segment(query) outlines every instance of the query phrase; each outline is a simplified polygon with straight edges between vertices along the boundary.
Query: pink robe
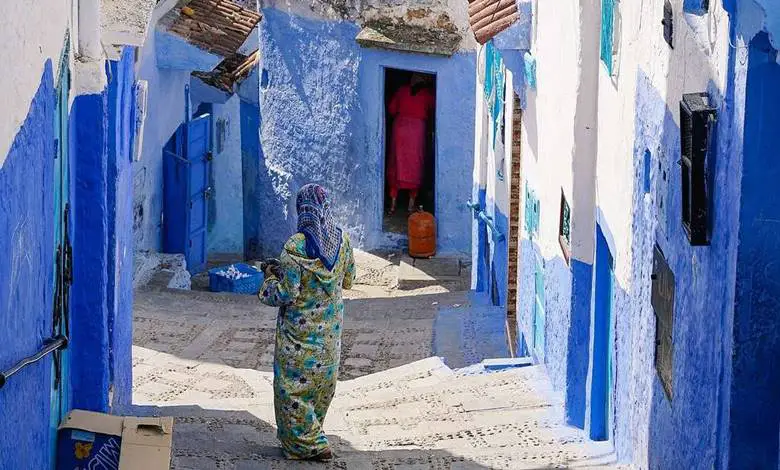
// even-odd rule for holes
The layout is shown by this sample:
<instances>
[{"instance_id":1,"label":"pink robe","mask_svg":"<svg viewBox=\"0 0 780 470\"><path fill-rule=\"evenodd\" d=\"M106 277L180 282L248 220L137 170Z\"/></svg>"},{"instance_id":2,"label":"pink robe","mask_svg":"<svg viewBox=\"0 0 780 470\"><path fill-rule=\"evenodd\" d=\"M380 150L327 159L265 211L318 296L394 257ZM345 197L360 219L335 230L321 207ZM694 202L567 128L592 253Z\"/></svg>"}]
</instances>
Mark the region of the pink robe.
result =
<instances>
[{"instance_id":1,"label":"pink robe","mask_svg":"<svg viewBox=\"0 0 780 470\"><path fill-rule=\"evenodd\" d=\"M388 182L391 192L397 193L398 189L416 190L421 187L425 165L427 123L434 109L435 99L433 93L428 88L422 88L413 96L411 92L411 86L405 85L396 92L389 105L388 111L393 118L390 148L390 155L387 171Z\"/></svg>"}]
</instances>

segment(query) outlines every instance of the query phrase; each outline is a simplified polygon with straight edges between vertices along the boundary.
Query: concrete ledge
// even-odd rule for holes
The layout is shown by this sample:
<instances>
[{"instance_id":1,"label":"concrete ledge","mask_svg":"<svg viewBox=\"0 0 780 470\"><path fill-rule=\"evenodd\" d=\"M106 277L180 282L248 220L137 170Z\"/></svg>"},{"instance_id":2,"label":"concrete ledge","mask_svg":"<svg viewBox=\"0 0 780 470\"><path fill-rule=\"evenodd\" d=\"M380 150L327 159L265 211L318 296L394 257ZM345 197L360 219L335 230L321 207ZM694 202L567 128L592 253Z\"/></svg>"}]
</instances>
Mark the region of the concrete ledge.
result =
<instances>
[{"instance_id":1,"label":"concrete ledge","mask_svg":"<svg viewBox=\"0 0 780 470\"><path fill-rule=\"evenodd\" d=\"M405 52L429 54L448 57L453 55L457 50L462 40L461 36L455 32L444 30L433 30L406 24L375 23L366 26L358 33L356 40L361 46L394 50Z\"/></svg>"},{"instance_id":2,"label":"concrete ledge","mask_svg":"<svg viewBox=\"0 0 780 470\"><path fill-rule=\"evenodd\" d=\"M494 371L512 368L525 367L533 365L533 359L530 357L523 357L519 358L503 358L487 359L482 362L482 366L487 370Z\"/></svg>"}]
</instances>

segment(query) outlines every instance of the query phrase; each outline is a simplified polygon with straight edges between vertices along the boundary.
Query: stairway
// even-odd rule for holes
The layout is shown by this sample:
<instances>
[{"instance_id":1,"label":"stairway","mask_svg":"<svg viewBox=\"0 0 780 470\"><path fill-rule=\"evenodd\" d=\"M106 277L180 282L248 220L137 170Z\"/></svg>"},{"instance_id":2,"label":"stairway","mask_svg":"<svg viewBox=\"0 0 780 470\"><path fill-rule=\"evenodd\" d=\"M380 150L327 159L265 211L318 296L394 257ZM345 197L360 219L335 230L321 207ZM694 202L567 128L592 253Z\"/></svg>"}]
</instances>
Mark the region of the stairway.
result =
<instances>
[{"instance_id":1,"label":"stairway","mask_svg":"<svg viewBox=\"0 0 780 470\"><path fill-rule=\"evenodd\" d=\"M482 374L468 374L449 369L439 358L433 357L388 370L339 383L325 426L338 459L326 465L320 465L286 462L280 455L275 438L271 373L187 360L135 346L134 363L136 375L135 402L141 405L126 411L138 414L160 414L176 416L173 468L180 470L294 468L387 469L475 469L612 468L613 455L608 446L587 441L579 430L563 426L561 395L552 390L542 368L533 366Z\"/></svg>"}]
</instances>

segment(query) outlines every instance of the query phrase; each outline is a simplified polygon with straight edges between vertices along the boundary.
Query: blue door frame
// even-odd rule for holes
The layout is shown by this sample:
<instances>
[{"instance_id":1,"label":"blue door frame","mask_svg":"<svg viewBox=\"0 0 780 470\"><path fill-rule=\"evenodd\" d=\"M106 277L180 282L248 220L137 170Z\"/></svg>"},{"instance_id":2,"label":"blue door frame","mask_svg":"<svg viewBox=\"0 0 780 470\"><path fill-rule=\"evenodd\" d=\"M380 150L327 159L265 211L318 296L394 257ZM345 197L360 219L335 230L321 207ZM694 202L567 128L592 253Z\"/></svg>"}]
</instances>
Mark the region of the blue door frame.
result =
<instances>
[{"instance_id":1,"label":"blue door frame","mask_svg":"<svg viewBox=\"0 0 780 470\"><path fill-rule=\"evenodd\" d=\"M592 440L602 441L610 439L613 420L612 398L614 389L613 362L614 331L613 308L614 260L601 227L597 225L596 242L596 254L593 321L593 349L592 366L590 436Z\"/></svg>"},{"instance_id":2,"label":"blue door frame","mask_svg":"<svg viewBox=\"0 0 780 470\"><path fill-rule=\"evenodd\" d=\"M52 337L63 336L68 338L70 327L69 313L72 257L71 238L70 190L69 113L69 92L70 82L69 59L69 41L66 36L65 47L59 66L60 71L55 99L54 127L56 139L54 174L54 293ZM70 354L67 348L54 354L52 363L50 411L50 451L52 466L55 458L58 427L70 409Z\"/></svg>"}]
</instances>

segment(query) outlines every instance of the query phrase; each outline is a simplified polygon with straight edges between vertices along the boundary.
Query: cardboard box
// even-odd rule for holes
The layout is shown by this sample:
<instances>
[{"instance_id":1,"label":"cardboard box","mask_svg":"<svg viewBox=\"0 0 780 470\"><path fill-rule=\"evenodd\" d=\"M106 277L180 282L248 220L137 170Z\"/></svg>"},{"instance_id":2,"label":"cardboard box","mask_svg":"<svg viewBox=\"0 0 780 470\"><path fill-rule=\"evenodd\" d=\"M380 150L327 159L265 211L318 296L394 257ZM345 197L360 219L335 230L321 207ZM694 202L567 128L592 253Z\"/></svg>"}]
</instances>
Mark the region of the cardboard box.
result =
<instances>
[{"instance_id":1,"label":"cardboard box","mask_svg":"<svg viewBox=\"0 0 780 470\"><path fill-rule=\"evenodd\" d=\"M61 425L58 432L57 455L57 470L168 470L170 466L172 441L173 418L157 417L144 418L115 416L79 410L73 410Z\"/></svg>"}]
</instances>

